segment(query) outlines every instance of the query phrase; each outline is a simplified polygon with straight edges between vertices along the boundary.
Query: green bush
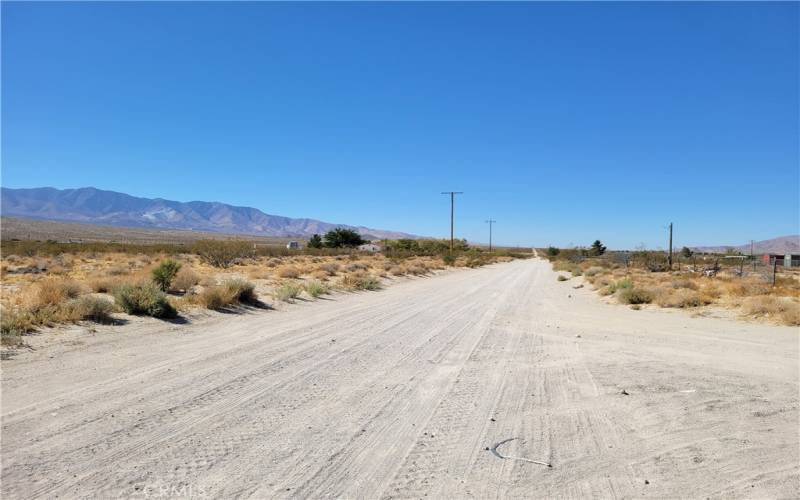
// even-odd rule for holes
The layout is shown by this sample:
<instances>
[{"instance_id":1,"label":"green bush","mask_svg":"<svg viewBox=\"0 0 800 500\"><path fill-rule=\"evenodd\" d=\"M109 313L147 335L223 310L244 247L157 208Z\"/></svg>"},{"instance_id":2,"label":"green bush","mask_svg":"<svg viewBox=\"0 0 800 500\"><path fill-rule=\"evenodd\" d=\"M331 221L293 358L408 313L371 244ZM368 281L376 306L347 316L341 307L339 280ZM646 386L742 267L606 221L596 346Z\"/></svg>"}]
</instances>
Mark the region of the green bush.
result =
<instances>
[{"instance_id":1,"label":"green bush","mask_svg":"<svg viewBox=\"0 0 800 500\"><path fill-rule=\"evenodd\" d=\"M273 293L273 297L278 300L286 302L290 302L301 294L304 288L299 284L295 282L286 282L274 289Z\"/></svg>"},{"instance_id":2,"label":"green bush","mask_svg":"<svg viewBox=\"0 0 800 500\"><path fill-rule=\"evenodd\" d=\"M167 259L160 263L156 268L152 270L152 278L162 291L166 292L170 287L174 279L181 267L181 264L171 259Z\"/></svg>"},{"instance_id":3,"label":"green bush","mask_svg":"<svg viewBox=\"0 0 800 500\"><path fill-rule=\"evenodd\" d=\"M624 278L615 282L611 282L608 286L608 294L612 294L622 289L632 288L634 283L628 278Z\"/></svg>"},{"instance_id":4,"label":"green bush","mask_svg":"<svg viewBox=\"0 0 800 500\"><path fill-rule=\"evenodd\" d=\"M0 315L0 344L16 346L23 344L22 335L35 331L36 328L35 321L31 314L26 311L20 311L4 309Z\"/></svg>"},{"instance_id":5,"label":"green bush","mask_svg":"<svg viewBox=\"0 0 800 500\"><path fill-rule=\"evenodd\" d=\"M449 253L445 254L444 254L442 258L445 265L449 266L453 266L455 264L456 260L455 256Z\"/></svg>"},{"instance_id":6,"label":"green bush","mask_svg":"<svg viewBox=\"0 0 800 500\"><path fill-rule=\"evenodd\" d=\"M557 281L564 282L562 281L567 281L569 278L563 275L558 275L557 280Z\"/></svg>"},{"instance_id":7,"label":"green bush","mask_svg":"<svg viewBox=\"0 0 800 500\"><path fill-rule=\"evenodd\" d=\"M326 233L324 237L324 244L326 247L333 248L356 247L367 242L354 230L343 228L336 228Z\"/></svg>"},{"instance_id":8,"label":"green bush","mask_svg":"<svg viewBox=\"0 0 800 500\"><path fill-rule=\"evenodd\" d=\"M322 295L328 294L330 291L330 286L320 281L314 280L305 285L305 289L308 294L312 297L316 298Z\"/></svg>"},{"instance_id":9,"label":"green bush","mask_svg":"<svg viewBox=\"0 0 800 500\"><path fill-rule=\"evenodd\" d=\"M323 243L322 239L319 234L313 234L310 238L307 245L308 248L312 248L319 249L323 248Z\"/></svg>"},{"instance_id":10,"label":"green bush","mask_svg":"<svg viewBox=\"0 0 800 500\"><path fill-rule=\"evenodd\" d=\"M164 292L153 282L138 284L126 284L117 288L114 293L115 300L118 306L128 314L137 315L145 315L160 318L171 318L176 316L177 312L174 307L170 304Z\"/></svg>"},{"instance_id":11,"label":"green bush","mask_svg":"<svg viewBox=\"0 0 800 500\"><path fill-rule=\"evenodd\" d=\"M602 244L600 240L595 240L592 244L590 248L590 254L594 256L599 256L604 254L607 248L607 247Z\"/></svg>"}]
</instances>

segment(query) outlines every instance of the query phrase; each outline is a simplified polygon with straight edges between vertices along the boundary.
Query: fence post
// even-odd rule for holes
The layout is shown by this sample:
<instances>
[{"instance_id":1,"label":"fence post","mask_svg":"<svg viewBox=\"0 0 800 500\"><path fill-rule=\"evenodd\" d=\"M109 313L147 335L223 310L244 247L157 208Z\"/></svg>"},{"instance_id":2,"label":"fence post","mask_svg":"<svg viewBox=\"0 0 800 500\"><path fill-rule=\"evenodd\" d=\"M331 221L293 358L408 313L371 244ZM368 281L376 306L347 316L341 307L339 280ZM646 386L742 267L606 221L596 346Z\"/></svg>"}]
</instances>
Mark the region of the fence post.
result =
<instances>
[{"instance_id":1,"label":"fence post","mask_svg":"<svg viewBox=\"0 0 800 500\"><path fill-rule=\"evenodd\" d=\"M777 263L777 258L774 258L773 261L773 275L772 286L774 287L776 283L776 279Z\"/></svg>"}]
</instances>

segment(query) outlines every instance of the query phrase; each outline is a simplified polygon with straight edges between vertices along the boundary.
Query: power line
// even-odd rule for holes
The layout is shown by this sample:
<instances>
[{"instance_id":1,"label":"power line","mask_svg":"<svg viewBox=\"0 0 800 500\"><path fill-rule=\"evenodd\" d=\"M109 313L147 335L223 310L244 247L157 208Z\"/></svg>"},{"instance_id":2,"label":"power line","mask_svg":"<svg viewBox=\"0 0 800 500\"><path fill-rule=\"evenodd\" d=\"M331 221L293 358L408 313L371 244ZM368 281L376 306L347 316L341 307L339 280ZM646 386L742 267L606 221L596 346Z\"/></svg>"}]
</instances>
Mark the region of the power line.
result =
<instances>
[{"instance_id":1,"label":"power line","mask_svg":"<svg viewBox=\"0 0 800 500\"><path fill-rule=\"evenodd\" d=\"M463 194L463 192L457 192L452 191L448 192L443 192L440 194L449 194L451 203L450 232L450 253L453 254L454 242L454 196L457 194Z\"/></svg>"},{"instance_id":2,"label":"power line","mask_svg":"<svg viewBox=\"0 0 800 500\"><path fill-rule=\"evenodd\" d=\"M492 229L493 223L495 223L498 221L491 219L490 219L485 221L485 222L489 224L489 250L491 253L492 249Z\"/></svg>"}]
</instances>

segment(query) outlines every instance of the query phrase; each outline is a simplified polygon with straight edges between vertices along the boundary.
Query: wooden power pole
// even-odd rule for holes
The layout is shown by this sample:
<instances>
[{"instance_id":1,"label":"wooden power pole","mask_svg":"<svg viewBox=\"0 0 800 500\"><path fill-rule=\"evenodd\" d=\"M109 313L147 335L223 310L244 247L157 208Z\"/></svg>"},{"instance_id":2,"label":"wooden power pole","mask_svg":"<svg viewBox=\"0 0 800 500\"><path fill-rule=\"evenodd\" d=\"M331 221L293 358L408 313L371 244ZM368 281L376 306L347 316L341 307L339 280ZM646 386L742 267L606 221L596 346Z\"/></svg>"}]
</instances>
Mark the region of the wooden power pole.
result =
<instances>
[{"instance_id":1,"label":"wooden power pole","mask_svg":"<svg viewBox=\"0 0 800 500\"><path fill-rule=\"evenodd\" d=\"M673 264L673 223L669 223L669 252L668 261L669 269L672 270Z\"/></svg>"},{"instance_id":2,"label":"wooden power pole","mask_svg":"<svg viewBox=\"0 0 800 500\"><path fill-rule=\"evenodd\" d=\"M456 192L450 191L452 192L443 192L440 194L449 194L451 203L450 232L450 253L453 254L454 244L454 196L457 194L463 194L463 192Z\"/></svg>"},{"instance_id":3,"label":"wooden power pole","mask_svg":"<svg viewBox=\"0 0 800 500\"><path fill-rule=\"evenodd\" d=\"M497 221L495 220L490 219L486 221L485 222L489 224L489 250L491 253L492 249L492 225Z\"/></svg>"}]
</instances>

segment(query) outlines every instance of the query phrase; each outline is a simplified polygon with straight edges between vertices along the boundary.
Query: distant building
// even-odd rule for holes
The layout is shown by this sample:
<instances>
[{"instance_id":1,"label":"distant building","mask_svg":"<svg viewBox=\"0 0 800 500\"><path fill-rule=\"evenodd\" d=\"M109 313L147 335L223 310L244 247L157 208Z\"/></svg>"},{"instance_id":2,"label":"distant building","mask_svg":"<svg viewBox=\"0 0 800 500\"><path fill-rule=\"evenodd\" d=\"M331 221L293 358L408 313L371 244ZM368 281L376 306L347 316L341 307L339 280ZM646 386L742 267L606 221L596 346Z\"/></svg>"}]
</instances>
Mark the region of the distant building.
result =
<instances>
[{"instance_id":1,"label":"distant building","mask_svg":"<svg viewBox=\"0 0 800 500\"><path fill-rule=\"evenodd\" d=\"M774 262L777 266L790 267L800 267L800 254L764 254L762 257L762 262L766 265L773 265Z\"/></svg>"},{"instance_id":2,"label":"distant building","mask_svg":"<svg viewBox=\"0 0 800 500\"><path fill-rule=\"evenodd\" d=\"M286 248L292 250L296 250L301 248L300 243L296 241L291 241L287 243Z\"/></svg>"},{"instance_id":3,"label":"distant building","mask_svg":"<svg viewBox=\"0 0 800 500\"><path fill-rule=\"evenodd\" d=\"M359 246L358 249L359 251L372 252L380 252L382 247L378 244L371 242Z\"/></svg>"}]
</instances>

